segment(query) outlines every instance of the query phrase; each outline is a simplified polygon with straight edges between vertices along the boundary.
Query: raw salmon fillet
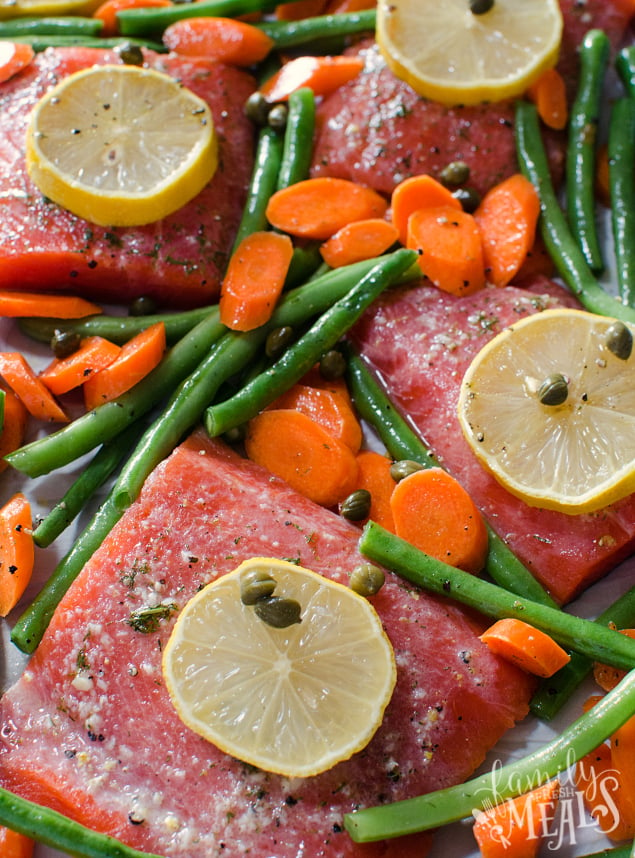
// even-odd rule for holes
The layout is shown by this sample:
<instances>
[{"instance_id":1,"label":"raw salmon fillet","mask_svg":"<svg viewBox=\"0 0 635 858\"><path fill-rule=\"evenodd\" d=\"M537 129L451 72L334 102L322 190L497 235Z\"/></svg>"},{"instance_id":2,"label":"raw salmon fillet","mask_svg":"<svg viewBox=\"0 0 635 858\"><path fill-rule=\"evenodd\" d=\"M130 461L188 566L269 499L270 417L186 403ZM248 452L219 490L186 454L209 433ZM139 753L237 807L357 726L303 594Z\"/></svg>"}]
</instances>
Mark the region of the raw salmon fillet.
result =
<instances>
[{"instance_id":1,"label":"raw salmon fillet","mask_svg":"<svg viewBox=\"0 0 635 858\"><path fill-rule=\"evenodd\" d=\"M580 306L569 293L542 277L529 290L510 286L503 289L487 288L465 298L455 298L430 285L421 284L392 291L369 310L352 334L359 349L383 379L396 406L411 417L425 441L448 471L458 478L480 508L492 527L560 603L567 602L633 552L635 545L635 495L593 514L573 515L531 507L508 493L480 464L464 438L456 415L461 380L474 356L490 338L521 317L554 305Z\"/></svg>"},{"instance_id":2,"label":"raw salmon fillet","mask_svg":"<svg viewBox=\"0 0 635 858\"><path fill-rule=\"evenodd\" d=\"M136 847L172 858L231 858L248 855L258 858L359 858L423 856L428 835L363 846L354 844L342 828L342 814L355 808L400 799L466 779L499 737L525 714L533 683L527 676L490 653L477 637L482 621L455 604L428 596L390 575L374 601L394 647L398 669L397 687L377 733L363 752L314 778L290 780L254 769L227 756L183 726L171 705L161 676L161 652L179 609L201 586L254 554L291 559L344 583L359 559L357 527L299 496L278 479L197 432L154 471L141 494L69 590L22 678L1 698L0 782L14 791L48 805ZM132 610L161 602L177 604L174 615L149 634L136 631L128 624Z\"/></svg>"},{"instance_id":3,"label":"raw salmon fillet","mask_svg":"<svg viewBox=\"0 0 635 858\"><path fill-rule=\"evenodd\" d=\"M176 78L210 104L219 141L219 166L213 178L198 196L169 217L148 225L134 228L105 228L89 223L44 198L27 176L25 161L25 131L31 109L43 93L68 74L95 64L121 63L116 52L89 48L50 48L37 55L32 65L0 87L0 289L64 291L103 301L126 303L141 295L155 298L160 306L169 307L203 305L218 297L219 286L242 212L253 161L253 127L244 114L243 105L255 85L251 77L239 69L200 59L188 59L145 52L147 64Z\"/></svg>"}]
</instances>

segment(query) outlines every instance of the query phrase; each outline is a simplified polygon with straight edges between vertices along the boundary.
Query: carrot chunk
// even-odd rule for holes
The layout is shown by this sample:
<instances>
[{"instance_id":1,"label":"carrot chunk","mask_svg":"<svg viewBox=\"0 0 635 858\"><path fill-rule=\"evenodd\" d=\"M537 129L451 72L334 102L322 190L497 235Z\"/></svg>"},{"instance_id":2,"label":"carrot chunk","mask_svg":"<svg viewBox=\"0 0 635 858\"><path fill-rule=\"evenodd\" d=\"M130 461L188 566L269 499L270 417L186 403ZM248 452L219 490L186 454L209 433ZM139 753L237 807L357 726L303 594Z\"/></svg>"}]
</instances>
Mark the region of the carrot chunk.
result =
<instances>
[{"instance_id":1,"label":"carrot chunk","mask_svg":"<svg viewBox=\"0 0 635 858\"><path fill-rule=\"evenodd\" d=\"M6 81L25 68L31 63L35 55L34 49L29 44L17 42L4 41L0 43L0 83Z\"/></svg>"},{"instance_id":2,"label":"carrot chunk","mask_svg":"<svg viewBox=\"0 0 635 858\"><path fill-rule=\"evenodd\" d=\"M18 492L0 509L0 616L6 617L22 596L31 578L34 565L34 544L32 536L32 518L30 505L25 496Z\"/></svg>"},{"instance_id":3,"label":"carrot chunk","mask_svg":"<svg viewBox=\"0 0 635 858\"><path fill-rule=\"evenodd\" d=\"M387 201L372 189L348 180L329 177L318 177L301 181L275 192L270 198L266 208L266 217L272 226L291 235L311 239L326 240L349 223L360 220L383 217L387 209Z\"/></svg>"},{"instance_id":4,"label":"carrot chunk","mask_svg":"<svg viewBox=\"0 0 635 858\"><path fill-rule=\"evenodd\" d=\"M548 822L554 817L558 799L559 784L556 779L538 788L513 799L507 800L486 811L477 813L473 830L481 855L485 858L535 858L540 849L544 833L548 828Z\"/></svg>"},{"instance_id":5,"label":"carrot chunk","mask_svg":"<svg viewBox=\"0 0 635 858\"><path fill-rule=\"evenodd\" d=\"M488 280L499 288L508 285L521 268L534 244L536 236L536 229L540 212L540 201L534 185L521 174L514 174L495 186L486 193L473 216L481 232L485 269Z\"/></svg>"},{"instance_id":6,"label":"carrot chunk","mask_svg":"<svg viewBox=\"0 0 635 858\"><path fill-rule=\"evenodd\" d=\"M243 239L231 257L222 285L219 306L221 322L231 329L242 331L248 331L260 326L268 321L282 291L293 253L293 246L289 237L272 231L257 231Z\"/></svg>"},{"instance_id":7,"label":"carrot chunk","mask_svg":"<svg viewBox=\"0 0 635 858\"><path fill-rule=\"evenodd\" d=\"M84 339L76 351L66 358L56 358L40 373L39 378L54 395L61 395L85 383L91 375L105 368L117 358L121 350L119 346L100 336L91 336Z\"/></svg>"},{"instance_id":8,"label":"carrot chunk","mask_svg":"<svg viewBox=\"0 0 635 858\"><path fill-rule=\"evenodd\" d=\"M419 265L424 275L435 285L444 291L458 296L471 294L485 286L485 272L481 234L475 219L471 214L447 205L416 210L408 219L407 246L420 252Z\"/></svg>"},{"instance_id":9,"label":"carrot chunk","mask_svg":"<svg viewBox=\"0 0 635 858\"><path fill-rule=\"evenodd\" d=\"M635 716L627 720L611 737L610 745L612 765L615 771L619 786L618 801L621 821L628 828L630 838L635 836L635 769L634 765L635 755Z\"/></svg>"},{"instance_id":10,"label":"carrot chunk","mask_svg":"<svg viewBox=\"0 0 635 858\"><path fill-rule=\"evenodd\" d=\"M278 20L287 20L285 21L299 20L320 15L324 12L327 0L295 0L295 2L282 3L276 6L275 11L275 18Z\"/></svg>"},{"instance_id":11,"label":"carrot chunk","mask_svg":"<svg viewBox=\"0 0 635 858\"><path fill-rule=\"evenodd\" d=\"M5 858L32 858L34 850L35 842L30 838L22 834L0 825L0 854Z\"/></svg>"},{"instance_id":12,"label":"carrot chunk","mask_svg":"<svg viewBox=\"0 0 635 858\"><path fill-rule=\"evenodd\" d=\"M635 838L635 818L627 819L622 804L622 792L618 773L613 760L610 744L604 743L578 761L574 771L574 783L582 795L584 803L590 814L597 822L600 829L614 842Z\"/></svg>"},{"instance_id":13,"label":"carrot chunk","mask_svg":"<svg viewBox=\"0 0 635 858\"><path fill-rule=\"evenodd\" d=\"M130 389L153 370L161 360L166 348L165 324L158 321L135 336L122 346L116 359L103 369L90 376L83 385L85 407L90 410L98 405L116 398Z\"/></svg>"},{"instance_id":14,"label":"carrot chunk","mask_svg":"<svg viewBox=\"0 0 635 858\"><path fill-rule=\"evenodd\" d=\"M49 422L59 422L66 423L69 419L52 394L46 386L37 376L21 353L13 352L1 352L0 357L0 374L6 382L21 400L29 413L38 419Z\"/></svg>"},{"instance_id":15,"label":"carrot chunk","mask_svg":"<svg viewBox=\"0 0 635 858\"><path fill-rule=\"evenodd\" d=\"M104 23L100 34L105 37L112 37L120 34L119 24L117 17L118 12L126 9L130 9L150 7L164 7L173 5L171 0L106 0L93 12L93 17L100 19Z\"/></svg>"},{"instance_id":16,"label":"carrot chunk","mask_svg":"<svg viewBox=\"0 0 635 858\"><path fill-rule=\"evenodd\" d=\"M4 417L0 434L0 473L8 467L8 462L3 459L8 453L12 452L22 445L25 437L28 417L28 412L21 400L8 386L0 386L4 394Z\"/></svg>"},{"instance_id":17,"label":"carrot chunk","mask_svg":"<svg viewBox=\"0 0 635 858\"><path fill-rule=\"evenodd\" d=\"M332 507L349 495L355 488L357 479L357 463L355 455L346 445L331 436L329 432L307 415L294 409L266 410L249 421L245 443L245 449L248 457L280 477L301 494L317 503L326 507Z\"/></svg>"},{"instance_id":18,"label":"carrot chunk","mask_svg":"<svg viewBox=\"0 0 635 858\"><path fill-rule=\"evenodd\" d=\"M619 669L607 664L596 662L593 666L593 676L598 685L605 691L609 691L617 685L625 675L626 671ZM635 639L635 629L621 629L620 633L624 634Z\"/></svg>"},{"instance_id":19,"label":"carrot chunk","mask_svg":"<svg viewBox=\"0 0 635 858\"><path fill-rule=\"evenodd\" d=\"M410 177L397 184L391 195L391 213L392 221L398 231L401 243L405 245L407 241L408 222L409 216L419 209L436 208L440 206L448 206L457 210L462 209L461 204L448 188L429 174L423 174L416 176Z\"/></svg>"},{"instance_id":20,"label":"carrot chunk","mask_svg":"<svg viewBox=\"0 0 635 858\"><path fill-rule=\"evenodd\" d=\"M360 450L362 439L362 430L360 422L346 399L336 392L300 384L296 384L270 404L269 409L294 409L302 412L321 425L335 438L356 453Z\"/></svg>"},{"instance_id":21,"label":"carrot chunk","mask_svg":"<svg viewBox=\"0 0 635 858\"><path fill-rule=\"evenodd\" d=\"M192 57L201 56L217 61L240 67L249 67L263 60L270 52L274 44L273 40L264 32L251 24L240 20L220 17L192 17L180 20L168 26L162 36L163 43L171 50L179 54Z\"/></svg>"},{"instance_id":22,"label":"carrot chunk","mask_svg":"<svg viewBox=\"0 0 635 858\"><path fill-rule=\"evenodd\" d=\"M390 500L396 484L390 472L392 460L386 456L371 450L363 450L358 453L357 459L359 474L357 484L357 489L365 489L370 493L371 499L369 518L389 531L394 533L395 529Z\"/></svg>"},{"instance_id":23,"label":"carrot chunk","mask_svg":"<svg viewBox=\"0 0 635 858\"><path fill-rule=\"evenodd\" d=\"M382 218L370 218L365 220L355 221L341 228L320 247L320 252L327 265L332 268L337 268L367 259L374 258L384 253L398 240L398 233L395 226Z\"/></svg>"},{"instance_id":24,"label":"carrot chunk","mask_svg":"<svg viewBox=\"0 0 635 858\"><path fill-rule=\"evenodd\" d=\"M0 317L47 317L59 319L66 319L79 318L100 313L101 307L80 297L26 292L5 291L0 292Z\"/></svg>"},{"instance_id":25,"label":"carrot chunk","mask_svg":"<svg viewBox=\"0 0 635 858\"><path fill-rule=\"evenodd\" d=\"M568 120L568 108L566 86L563 77L556 68L551 68L544 71L537 80L529 88L527 94L529 98L535 105L539 116L546 126L556 130L562 130L566 127Z\"/></svg>"},{"instance_id":26,"label":"carrot chunk","mask_svg":"<svg viewBox=\"0 0 635 858\"><path fill-rule=\"evenodd\" d=\"M516 664L527 672L542 677L549 677L571 660L569 654L549 635L520 620L513 618L504 618L496 622L479 637L493 652Z\"/></svg>"},{"instance_id":27,"label":"carrot chunk","mask_svg":"<svg viewBox=\"0 0 635 858\"><path fill-rule=\"evenodd\" d=\"M358 57L339 55L335 56L306 56L298 57L287 62L260 87L260 91L271 102L285 101L292 92L304 87L312 89L316 97L329 95L345 83L356 77L363 69L363 60Z\"/></svg>"},{"instance_id":28,"label":"carrot chunk","mask_svg":"<svg viewBox=\"0 0 635 858\"><path fill-rule=\"evenodd\" d=\"M453 477L440 468L428 468L413 473L401 480L395 485L390 502L396 534L424 552L451 565L475 574L482 570L488 550L488 533L482 516L467 492Z\"/></svg>"}]
</instances>

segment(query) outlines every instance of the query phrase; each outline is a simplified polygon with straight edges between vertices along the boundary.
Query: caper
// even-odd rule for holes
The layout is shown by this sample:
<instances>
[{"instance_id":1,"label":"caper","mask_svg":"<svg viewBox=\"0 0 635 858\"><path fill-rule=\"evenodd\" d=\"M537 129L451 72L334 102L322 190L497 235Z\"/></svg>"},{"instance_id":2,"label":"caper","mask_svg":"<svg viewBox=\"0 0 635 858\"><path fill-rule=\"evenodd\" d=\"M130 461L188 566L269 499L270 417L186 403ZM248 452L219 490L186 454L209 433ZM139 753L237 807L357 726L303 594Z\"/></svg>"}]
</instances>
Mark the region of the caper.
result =
<instances>
[{"instance_id":1,"label":"caper","mask_svg":"<svg viewBox=\"0 0 635 858\"><path fill-rule=\"evenodd\" d=\"M470 167L466 162L458 160L449 163L440 171L439 178L441 183L448 187L457 187L466 183L470 175Z\"/></svg>"},{"instance_id":2,"label":"caper","mask_svg":"<svg viewBox=\"0 0 635 858\"><path fill-rule=\"evenodd\" d=\"M250 95L245 104L245 114L255 125L263 127L267 124L268 116L271 105L265 96L257 91Z\"/></svg>"},{"instance_id":3,"label":"caper","mask_svg":"<svg viewBox=\"0 0 635 858\"><path fill-rule=\"evenodd\" d=\"M543 405L554 406L562 405L567 400L569 389L569 383L565 376L559 373L554 373L546 378L539 387L537 393L539 400Z\"/></svg>"},{"instance_id":4,"label":"caper","mask_svg":"<svg viewBox=\"0 0 635 858\"><path fill-rule=\"evenodd\" d=\"M606 347L618 358L622 360L626 360L631 356L633 345L633 336L631 331L622 321L615 321L608 329L606 333Z\"/></svg>"},{"instance_id":5,"label":"caper","mask_svg":"<svg viewBox=\"0 0 635 858\"><path fill-rule=\"evenodd\" d=\"M240 583L240 594L242 603L246 605L254 605L260 600L270 598L276 589L276 581L266 571L259 569L254 569L241 576Z\"/></svg>"},{"instance_id":6,"label":"caper","mask_svg":"<svg viewBox=\"0 0 635 858\"><path fill-rule=\"evenodd\" d=\"M351 589L360 595L366 597L374 595L380 590L384 583L385 577L383 570L375 565L370 563L363 563L356 567L353 571L350 578L350 585Z\"/></svg>"},{"instance_id":7,"label":"caper","mask_svg":"<svg viewBox=\"0 0 635 858\"><path fill-rule=\"evenodd\" d=\"M343 354L337 349L331 349L324 354L321 359L319 365L319 370L322 377L327 380L334 380L343 377L347 368L347 363Z\"/></svg>"},{"instance_id":8,"label":"caper","mask_svg":"<svg viewBox=\"0 0 635 858\"><path fill-rule=\"evenodd\" d=\"M81 338L80 334L74 331L56 330L53 335L50 342L50 346L56 358L61 359L68 357L79 349L81 342Z\"/></svg>"},{"instance_id":9,"label":"caper","mask_svg":"<svg viewBox=\"0 0 635 858\"><path fill-rule=\"evenodd\" d=\"M340 510L340 514L349 521L361 521L369 516L371 504L371 493L365 489L360 489L352 493L341 503Z\"/></svg>"},{"instance_id":10,"label":"caper","mask_svg":"<svg viewBox=\"0 0 635 858\"><path fill-rule=\"evenodd\" d=\"M129 316L139 317L149 315L156 313L157 307L155 300L149 296L139 296L132 301L129 306L128 311Z\"/></svg>"},{"instance_id":11,"label":"caper","mask_svg":"<svg viewBox=\"0 0 635 858\"><path fill-rule=\"evenodd\" d=\"M288 107L284 104L275 104L270 109L267 116L267 123L272 130L281 131L286 128L288 116Z\"/></svg>"},{"instance_id":12,"label":"caper","mask_svg":"<svg viewBox=\"0 0 635 858\"><path fill-rule=\"evenodd\" d=\"M301 606L296 600L282 597L273 596L257 602L254 608L256 615L267 624L275 628L286 628L294 624L301 622Z\"/></svg>"},{"instance_id":13,"label":"caper","mask_svg":"<svg viewBox=\"0 0 635 858\"><path fill-rule=\"evenodd\" d=\"M120 45L115 49L123 63L130 65L141 66L144 62L144 56L140 46L130 43L125 43Z\"/></svg>"},{"instance_id":14,"label":"caper","mask_svg":"<svg viewBox=\"0 0 635 858\"><path fill-rule=\"evenodd\" d=\"M292 342L294 335L294 329L290 326L281 326L270 331L265 342L265 352L268 357L272 358L276 358L282 354Z\"/></svg>"},{"instance_id":15,"label":"caper","mask_svg":"<svg viewBox=\"0 0 635 858\"><path fill-rule=\"evenodd\" d=\"M492 9L494 5L494 0L470 0L469 7L470 5L470 10L473 14L478 15L484 14Z\"/></svg>"},{"instance_id":16,"label":"caper","mask_svg":"<svg viewBox=\"0 0 635 858\"><path fill-rule=\"evenodd\" d=\"M474 188L466 187L462 187L454 190L452 194L460 203L464 211L468 213L473 213L478 207L481 201L481 196Z\"/></svg>"},{"instance_id":17,"label":"caper","mask_svg":"<svg viewBox=\"0 0 635 858\"><path fill-rule=\"evenodd\" d=\"M399 482L406 477L415 472L423 469L423 465L413 460L407 460L403 459L393 463L390 468L390 474L395 481L395 482Z\"/></svg>"}]
</instances>

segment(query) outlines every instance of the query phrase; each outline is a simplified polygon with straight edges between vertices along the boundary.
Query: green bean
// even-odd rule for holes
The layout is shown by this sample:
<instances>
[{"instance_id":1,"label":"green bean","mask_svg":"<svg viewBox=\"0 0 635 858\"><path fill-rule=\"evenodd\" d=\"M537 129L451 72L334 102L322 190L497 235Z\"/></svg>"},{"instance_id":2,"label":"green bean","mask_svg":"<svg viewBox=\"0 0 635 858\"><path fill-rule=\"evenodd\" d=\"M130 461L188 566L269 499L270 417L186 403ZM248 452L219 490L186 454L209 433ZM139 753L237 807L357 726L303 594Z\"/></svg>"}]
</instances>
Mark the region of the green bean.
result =
<instances>
[{"instance_id":1,"label":"green bean","mask_svg":"<svg viewBox=\"0 0 635 858\"><path fill-rule=\"evenodd\" d=\"M611 208L611 217L616 264L618 291L623 303L631 307L635 307L635 98L623 97L614 102L610 114L608 138L609 179Z\"/></svg>"},{"instance_id":2,"label":"green bean","mask_svg":"<svg viewBox=\"0 0 635 858\"><path fill-rule=\"evenodd\" d=\"M616 68L628 95L634 98L635 94L635 45L628 45L620 50L615 61Z\"/></svg>"},{"instance_id":3,"label":"green bean","mask_svg":"<svg viewBox=\"0 0 635 858\"><path fill-rule=\"evenodd\" d=\"M522 100L517 102L515 127L518 159L522 172L534 185L539 193L541 204L540 228L546 246L562 279L587 310L602 315L616 317L626 322L635 323L635 310L623 304L605 291L594 277L581 250L574 239L563 212L560 207L550 175L544 146L541 138L536 109L533 104Z\"/></svg>"},{"instance_id":4,"label":"green bean","mask_svg":"<svg viewBox=\"0 0 635 858\"><path fill-rule=\"evenodd\" d=\"M613 733L635 713L635 670L630 673L590 711L580 717L560 734L534 752L521 759L455 786L439 790L417 797L349 813L344 816L344 826L355 842L366 842L380 840L431 829L472 816L474 809L482 809L528 791L557 776L594 749Z\"/></svg>"},{"instance_id":5,"label":"green bean","mask_svg":"<svg viewBox=\"0 0 635 858\"><path fill-rule=\"evenodd\" d=\"M109 835L98 833L82 825L55 811L18 796L0 787L0 824L5 826L50 847L80 858L162 858L158 855L139 851L122 843Z\"/></svg>"},{"instance_id":6,"label":"green bean","mask_svg":"<svg viewBox=\"0 0 635 858\"><path fill-rule=\"evenodd\" d=\"M530 704L533 714L545 720L551 720L569 699L573 693L592 671L593 664L589 659L577 652L572 652L568 663L551 677L542 681L541 685L533 696ZM611 625L616 628L631 628L635 622L635 586L620 597L608 608L599 615L594 622L606 625Z\"/></svg>"},{"instance_id":7,"label":"green bean","mask_svg":"<svg viewBox=\"0 0 635 858\"><path fill-rule=\"evenodd\" d=\"M299 246L294 248L291 262L285 281L285 289L293 288L298 285L309 280L316 272L322 262L322 258L319 249L320 245L319 242L312 242L304 246Z\"/></svg>"},{"instance_id":8,"label":"green bean","mask_svg":"<svg viewBox=\"0 0 635 858\"><path fill-rule=\"evenodd\" d=\"M35 317L23 317L18 320L18 326L25 335L38 342L49 343L56 332L76 332L82 337L99 336L121 345L151 325L162 321L165 325L166 339L169 345L174 344L211 313L218 312L216 305L178 312L150 314L143 316L119 316L99 314L78 319L62 319Z\"/></svg>"},{"instance_id":9,"label":"green bean","mask_svg":"<svg viewBox=\"0 0 635 858\"><path fill-rule=\"evenodd\" d=\"M194 17L230 17L257 12L271 11L277 5L277 0L200 0L195 6L191 3L178 3L168 7L126 9L118 12L117 16L120 32L126 36L141 36L159 33L172 23L185 18Z\"/></svg>"},{"instance_id":10,"label":"green bean","mask_svg":"<svg viewBox=\"0 0 635 858\"><path fill-rule=\"evenodd\" d=\"M33 531L33 538L38 547L47 547L65 530L86 506L97 490L105 483L132 448L142 430L139 426L133 424L113 439L105 443L64 494L61 499L39 523Z\"/></svg>"},{"instance_id":11,"label":"green bean","mask_svg":"<svg viewBox=\"0 0 635 858\"><path fill-rule=\"evenodd\" d=\"M260 132L257 145L253 169L246 201L234 244L234 251L244 238L256 231L267 229L269 225L265 213L268 202L277 185L284 144L283 136L269 127L263 127Z\"/></svg>"},{"instance_id":12,"label":"green bean","mask_svg":"<svg viewBox=\"0 0 635 858\"><path fill-rule=\"evenodd\" d=\"M93 36L86 34L69 35L55 34L51 35L41 34L27 34L19 36L19 42L29 43L36 53L42 52L51 47L78 47L112 49L124 48L129 46L146 48L158 53L166 53L167 49L162 43L140 38L136 39L116 36L110 37ZM15 40L15 38L0 36L0 41Z\"/></svg>"},{"instance_id":13,"label":"green bean","mask_svg":"<svg viewBox=\"0 0 635 858\"><path fill-rule=\"evenodd\" d=\"M313 366L328 349L333 347L376 297L406 271L412 268L417 259L415 251L401 249L378 260L371 270L342 298L338 301L269 368L227 401L208 407L205 416L205 425L210 436L219 435L245 422L299 379Z\"/></svg>"},{"instance_id":14,"label":"green bean","mask_svg":"<svg viewBox=\"0 0 635 858\"><path fill-rule=\"evenodd\" d=\"M374 427L389 453L395 460L412 459L427 467L440 467L439 463L412 428L399 413L361 358L350 351L348 357L348 382L356 408L363 419ZM487 523L489 538L489 547L485 570L501 586L518 595L557 608L556 603L545 591L540 584Z\"/></svg>"},{"instance_id":15,"label":"green bean","mask_svg":"<svg viewBox=\"0 0 635 858\"><path fill-rule=\"evenodd\" d=\"M159 404L197 365L213 344L225 333L226 329L219 321L217 308L213 308L207 316L167 352L162 361L152 372L125 394L79 417L55 432L34 441L7 455L6 459L13 467L29 476L40 476L68 464L111 438Z\"/></svg>"},{"instance_id":16,"label":"green bean","mask_svg":"<svg viewBox=\"0 0 635 858\"><path fill-rule=\"evenodd\" d=\"M277 190L281 189L308 178L312 154L315 119L315 101L313 92L310 88L304 87L290 94L288 100L288 115L283 144L283 148L280 167L277 180Z\"/></svg>"},{"instance_id":17,"label":"green bean","mask_svg":"<svg viewBox=\"0 0 635 858\"><path fill-rule=\"evenodd\" d=\"M603 270L604 261L596 224L595 185L597 135L605 74L610 51L609 37L601 30L594 29L587 32L580 45L579 51L580 63L580 74L577 94L571 109L569 127L569 138L566 163L566 191L569 220L573 234L581 249L591 270L596 273Z\"/></svg>"},{"instance_id":18,"label":"green bean","mask_svg":"<svg viewBox=\"0 0 635 858\"><path fill-rule=\"evenodd\" d=\"M168 404L145 434L122 469L108 496L87 527L77 539L69 552L60 562L39 593L15 624L11 639L23 652L33 652L38 645L59 602L83 567L138 494L146 478L156 464L169 454L178 441L199 419L204 408L212 399L222 383L248 365L257 355L258 349L271 329L285 325L298 326L311 317L325 311L336 301L349 292L352 284L372 270L375 259L338 269L315 281L286 293L267 325L246 334L227 332L176 390Z\"/></svg>"},{"instance_id":19,"label":"green bean","mask_svg":"<svg viewBox=\"0 0 635 858\"><path fill-rule=\"evenodd\" d=\"M613 629L518 596L497 585L459 570L425 554L371 521L364 527L359 545L361 553L392 570L409 581L435 593L458 601L496 619L507 617L522 619L550 635L568 649L580 652L590 658L628 671L635 666L635 641Z\"/></svg>"},{"instance_id":20,"label":"green bean","mask_svg":"<svg viewBox=\"0 0 635 858\"><path fill-rule=\"evenodd\" d=\"M376 22L376 9L370 9L357 12L353 12L316 16L294 21L278 21L266 22L256 25L274 40L276 48L280 49L298 46L320 39L336 36L349 35L367 31L374 31Z\"/></svg>"},{"instance_id":21,"label":"green bean","mask_svg":"<svg viewBox=\"0 0 635 858\"><path fill-rule=\"evenodd\" d=\"M100 19L92 17L71 16L63 17L29 17L0 21L0 38L10 38L29 35L98 35L103 27L103 23Z\"/></svg>"}]
</instances>

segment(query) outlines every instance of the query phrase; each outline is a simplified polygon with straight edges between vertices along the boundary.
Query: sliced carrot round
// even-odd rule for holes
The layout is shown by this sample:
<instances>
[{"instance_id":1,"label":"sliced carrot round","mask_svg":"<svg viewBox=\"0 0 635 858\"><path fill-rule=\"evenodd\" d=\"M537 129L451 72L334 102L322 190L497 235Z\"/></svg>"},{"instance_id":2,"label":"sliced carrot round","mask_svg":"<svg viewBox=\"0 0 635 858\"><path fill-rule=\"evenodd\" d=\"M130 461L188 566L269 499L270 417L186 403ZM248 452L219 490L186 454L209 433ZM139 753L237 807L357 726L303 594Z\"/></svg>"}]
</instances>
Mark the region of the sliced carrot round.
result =
<instances>
[{"instance_id":1,"label":"sliced carrot round","mask_svg":"<svg viewBox=\"0 0 635 858\"><path fill-rule=\"evenodd\" d=\"M570 656L553 638L529 624L516 618L504 618L496 622L479 637L490 650L512 662L528 672L541 677L550 677L569 662Z\"/></svg>"},{"instance_id":2,"label":"sliced carrot round","mask_svg":"<svg viewBox=\"0 0 635 858\"><path fill-rule=\"evenodd\" d=\"M219 17L193 17L180 20L168 26L162 36L163 43L171 50L186 56L202 56L216 61L242 67L249 67L263 60L269 53L275 43L265 32L246 22L234 19Z\"/></svg>"}]
</instances>

